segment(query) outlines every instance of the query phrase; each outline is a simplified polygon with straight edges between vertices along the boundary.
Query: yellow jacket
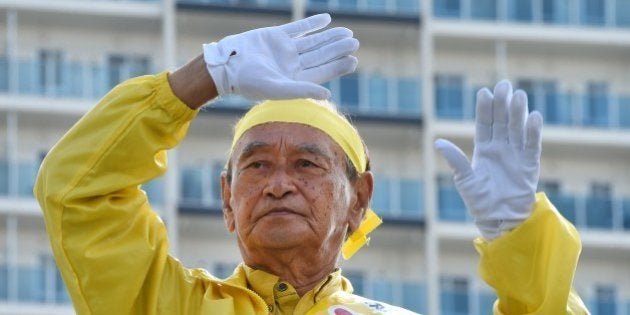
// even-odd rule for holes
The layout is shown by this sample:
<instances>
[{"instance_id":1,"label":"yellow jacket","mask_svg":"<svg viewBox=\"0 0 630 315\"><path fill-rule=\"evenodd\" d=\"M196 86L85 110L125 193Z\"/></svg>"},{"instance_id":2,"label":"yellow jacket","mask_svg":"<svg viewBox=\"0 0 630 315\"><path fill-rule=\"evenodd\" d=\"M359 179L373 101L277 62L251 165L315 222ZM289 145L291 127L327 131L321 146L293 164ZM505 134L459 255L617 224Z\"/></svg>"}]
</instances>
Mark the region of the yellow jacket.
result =
<instances>
[{"instance_id":1,"label":"yellow jacket","mask_svg":"<svg viewBox=\"0 0 630 315\"><path fill-rule=\"evenodd\" d=\"M146 196L138 186L166 172L166 150L174 147L184 138L190 122L197 114L178 100L169 88L166 72L156 76L146 76L130 80L113 89L54 146L42 164L35 187L35 195L42 208L54 255L78 314L281 314L265 294L253 290L260 282L248 275L247 267L241 265L229 279L221 280L200 269L186 269L178 260L168 255L167 233L161 220L151 209ZM497 290L500 300L495 306L495 314L560 314L566 309L570 314L587 314L578 296L569 292L581 245L575 229L558 214L543 196L539 196L536 210L528 221L510 233L490 243L477 241L476 246L481 254L481 275ZM351 312L363 314L409 314L405 310L353 295L351 285L336 272L328 276L335 281L327 281L302 297L295 308L295 314L347 314Z\"/></svg>"}]
</instances>

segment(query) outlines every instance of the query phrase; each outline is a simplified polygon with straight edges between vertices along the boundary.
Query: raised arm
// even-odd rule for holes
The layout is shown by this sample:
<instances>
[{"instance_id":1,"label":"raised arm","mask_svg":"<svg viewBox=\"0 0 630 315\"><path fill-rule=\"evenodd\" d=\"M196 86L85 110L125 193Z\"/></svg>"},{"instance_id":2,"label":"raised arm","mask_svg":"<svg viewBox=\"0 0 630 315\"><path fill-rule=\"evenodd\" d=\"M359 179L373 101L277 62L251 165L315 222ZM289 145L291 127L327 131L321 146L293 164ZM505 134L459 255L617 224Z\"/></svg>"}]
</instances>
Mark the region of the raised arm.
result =
<instances>
[{"instance_id":1,"label":"raised arm","mask_svg":"<svg viewBox=\"0 0 630 315\"><path fill-rule=\"evenodd\" d=\"M579 297L571 289L574 274L581 248L579 236L574 227L560 215L543 194L536 194L540 169L542 118L539 112L528 113L526 94L522 91L512 92L512 85L507 81L500 81L492 93L487 89L480 90L477 95L475 146L471 163L458 147L446 140L438 139L435 144L454 171L454 182L483 237L475 241L475 245L481 256L480 271L482 278L495 289L499 299L495 306L495 314L589 314Z\"/></svg>"},{"instance_id":2,"label":"raised arm","mask_svg":"<svg viewBox=\"0 0 630 315\"><path fill-rule=\"evenodd\" d=\"M218 42L204 46L204 53L170 75L166 73L132 79L116 87L72 127L48 154L40 169L34 190L35 195L42 209L54 255L78 314L186 314L201 306L205 288L176 260L168 256L168 243L164 224L152 210L140 185L164 173L166 169L166 151L175 146L184 138L190 122L197 114L196 109L218 95L237 93L252 98L327 97L329 91L316 84L355 70L356 58L350 56L359 46L348 29L336 28L310 35L305 34L325 27L331 19L325 14L279 26L255 30L228 37Z\"/></svg>"}]
</instances>

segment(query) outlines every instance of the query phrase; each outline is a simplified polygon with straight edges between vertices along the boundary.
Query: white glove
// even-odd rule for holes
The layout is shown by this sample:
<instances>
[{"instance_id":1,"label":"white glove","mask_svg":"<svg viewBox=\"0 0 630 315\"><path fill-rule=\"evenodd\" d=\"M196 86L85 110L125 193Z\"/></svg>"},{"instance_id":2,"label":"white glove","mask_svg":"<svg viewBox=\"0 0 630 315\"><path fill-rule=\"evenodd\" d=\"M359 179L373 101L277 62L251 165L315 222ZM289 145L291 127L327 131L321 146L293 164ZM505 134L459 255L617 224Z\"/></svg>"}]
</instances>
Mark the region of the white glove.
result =
<instances>
[{"instance_id":1,"label":"white glove","mask_svg":"<svg viewBox=\"0 0 630 315\"><path fill-rule=\"evenodd\" d=\"M486 88L481 89L477 94L474 150L471 165L465 155L457 146L442 138L435 141L435 146L447 160L454 173L454 183L466 206L472 215L483 237L489 240L495 239L505 232L514 228L526 219L532 213L535 200L535 194L539 177L541 148L542 116L537 112L528 113L527 96L524 92L519 90L512 94L512 87L509 81L503 80L495 86L494 95Z\"/></svg>"},{"instance_id":2,"label":"white glove","mask_svg":"<svg viewBox=\"0 0 630 315\"><path fill-rule=\"evenodd\" d=\"M358 63L356 57L350 55L359 48L359 42L354 38L351 30L339 27L309 35L305 34L321 29L328 25L331 19L329 14L319 14L307 18L279 26L261 28L226 37L218 42L203 45L204 60L217 88L219 95L238 94L254 100L304 98L325 99L330 98L330 91L319 84L354 71Z\"/></svg>"}]
</instances>

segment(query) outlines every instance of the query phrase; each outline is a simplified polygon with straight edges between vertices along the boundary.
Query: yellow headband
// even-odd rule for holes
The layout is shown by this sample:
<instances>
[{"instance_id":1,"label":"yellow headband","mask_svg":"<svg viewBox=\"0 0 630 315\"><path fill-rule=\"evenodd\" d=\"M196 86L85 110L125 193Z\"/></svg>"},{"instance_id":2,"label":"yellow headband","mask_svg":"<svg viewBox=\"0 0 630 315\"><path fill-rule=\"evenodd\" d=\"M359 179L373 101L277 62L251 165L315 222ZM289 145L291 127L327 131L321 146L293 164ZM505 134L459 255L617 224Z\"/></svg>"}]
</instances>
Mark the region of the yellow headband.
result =
<instances>
[{"instance_id":1,"label":"yellow headband","mask_svg":"<svg viewBox=\"0 0 630 315\"><path fill-rule=\"evenodd\" d=\"M231 151L246 131L255 126L271 122L279 122L298 123L310 126L320 130L325 133L336 143L341 147L359 173L366 172L367 160L362 141L356 129L346 119L331 108L306 99L295 99L293 100L283 100L267 101L255 106L240 119L235 128ZM344 243L342 249L342 255L344 259L349 259L363 246L369 242L368 234L383 222L371 209L367 210L360 227L350 235Z\"/></svg>"}]
</instances>

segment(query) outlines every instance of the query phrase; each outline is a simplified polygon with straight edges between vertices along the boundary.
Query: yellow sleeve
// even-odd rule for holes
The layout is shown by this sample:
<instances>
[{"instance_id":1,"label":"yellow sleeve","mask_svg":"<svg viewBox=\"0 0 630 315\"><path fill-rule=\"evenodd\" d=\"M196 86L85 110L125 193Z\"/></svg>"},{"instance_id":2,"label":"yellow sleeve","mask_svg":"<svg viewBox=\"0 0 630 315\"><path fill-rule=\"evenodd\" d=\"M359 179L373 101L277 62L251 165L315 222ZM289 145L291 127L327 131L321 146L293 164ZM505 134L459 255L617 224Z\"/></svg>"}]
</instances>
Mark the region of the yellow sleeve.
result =
<instances>
[{"instance_id":1,"label":"yellow sleeve","mask_svg":"<svg viewBox=\"0 0 630 315\"><path fill-rule=\"evenodd\" d=\"M173 314L186 310L187 304L166 306L161 303L177 303L172 296L162 296L158 299L167 282L183 291L180 295L189 293L196 284L185 285L183 278L191 273L168 255L167 233L161 220L150 208L145 194L138 186L164 173L166 169L166 150L180 143L197 111L190 109L173 95L167 80L167 72L156 76L145 76L130 80L116 87L72 127L47 155L40 169L34 191L36 197L44 213L46 227L56 260L78 314L147 314L164 313L164 308L171 309Z\"/></svg>"},{"instance_id":2,"label":"yellow sleeve","mask_svg":"<svg viewBox=\"0 0 630 315\"><path fill-rule=\"evenodd\" d=\"M512 231L491 242L481 239L475 240L475 247L481 256L480 267L481 277L496 290L498 299L494 306L494 313L509 315L536 314L589 314L581 299L571 287L581 248L581 243L578 232L573 225L561 216L543 193L538 193L536 197L535 209L530 217L522 224Z\"/></svg>"}]
</instances>

